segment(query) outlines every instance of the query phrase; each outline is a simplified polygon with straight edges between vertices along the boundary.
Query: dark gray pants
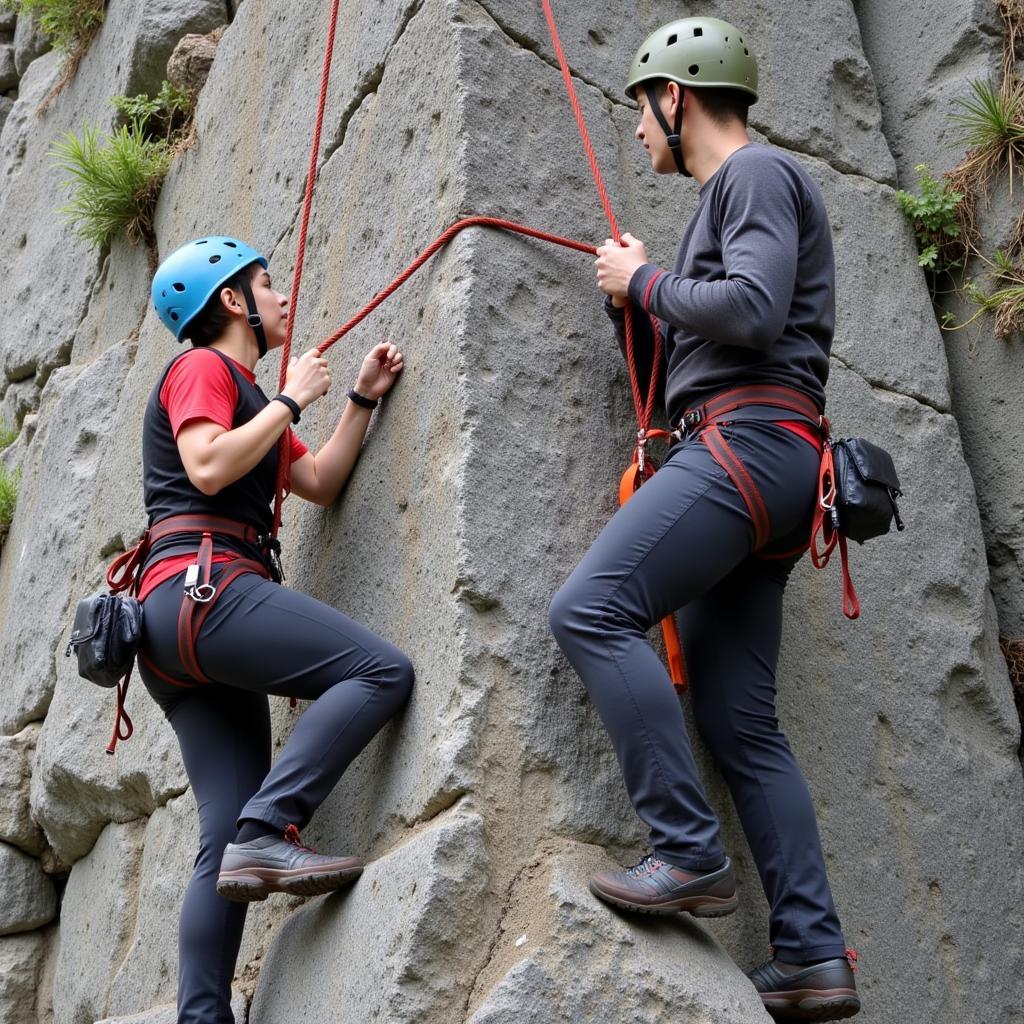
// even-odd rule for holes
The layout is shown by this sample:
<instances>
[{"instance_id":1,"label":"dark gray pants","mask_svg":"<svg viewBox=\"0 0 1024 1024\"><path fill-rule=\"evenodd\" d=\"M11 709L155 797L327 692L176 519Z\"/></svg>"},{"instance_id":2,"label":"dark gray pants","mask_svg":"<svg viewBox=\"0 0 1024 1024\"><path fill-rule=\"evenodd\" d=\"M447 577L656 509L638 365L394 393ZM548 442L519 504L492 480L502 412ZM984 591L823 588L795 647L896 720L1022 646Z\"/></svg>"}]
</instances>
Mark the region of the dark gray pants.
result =
<instances>
[{"instance_id":1,"label":"dark gray pants","mask_svg":"<svg viewBox=\"0 0 1024 1024\"><path fill-rule=\"evenodd\" d=\"M776 424L747 421L721 431L754 480L769 512L772 539L759 555L752 554L754 529L742 498L703 442L694 438L676 446L663 467L613 517L552 602L549 619L556 638L585 685L612 740L633 806L649 828L654 852L668 863L698 872L719 867L724 857L717 818L707 803L685 729L682 710L666 670L646 638L650 627L677 610L696 724L725 777L756 862L771 909L771 940L781 958L795 963L844 955L845 945L831 896L809 791L775 714L775 672L780 645L783 593L788 575L799 556L773 560L762 555L790 551L808 539L820 456L808 442Z\"/></svg>"},{"instance_id":2,"label":"dark gray pants","mask_svg":"<svg viewBox=\"0 0 1024 1024\"><path fill-rule=\"evenodd\" d=\"M396 648L341 613L309 597L249 573L238 578L219 598L204 624L196 645L200 666L213 682L185 688L162 679L140 662L142 680L174 728L200 816L200 847L180 915L178 1024L231 1024L230 987L246 914L246 905L223 900L214 890L222 853L243 818L261 819L283 830L288 823L303 828L353 759L408 698L414 673L409 660ZM182 597L183 574L159 586L145 601L143 654L165 674L188 685L177 651L177 619ZM314 701L301 716L272 768L268 693Z\"/></svg>"}]
</instances>

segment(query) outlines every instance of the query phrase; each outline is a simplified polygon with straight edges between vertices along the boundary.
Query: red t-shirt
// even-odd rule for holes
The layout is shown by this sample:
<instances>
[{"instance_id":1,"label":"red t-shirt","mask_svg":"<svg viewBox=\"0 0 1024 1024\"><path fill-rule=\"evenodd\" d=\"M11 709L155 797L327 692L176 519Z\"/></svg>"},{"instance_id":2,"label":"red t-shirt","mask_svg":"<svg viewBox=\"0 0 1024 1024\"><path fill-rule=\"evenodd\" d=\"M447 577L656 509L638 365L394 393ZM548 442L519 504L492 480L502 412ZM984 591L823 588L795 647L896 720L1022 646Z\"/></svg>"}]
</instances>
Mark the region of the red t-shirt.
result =
<instances>
[{"instance_id":1,"label":"red t-shirt","mask_svg":"<svg viewBox=\"0 0 1024 1024\"><path fill-rule=\"evenodd\" d=\"M175 439L186 424L200 420L212 422L227 430L231 430L238 394L235 379L216 352L200 348L175 362L167 374L159 394L159 400L167 412ZM140 588L140 600L144 600L155 587L183 571L196 560L194 555L175 555L159 560L146 570ZM308 448L289 427L287 432L290 451L290 462L294 463L308 452ZM246 367L231 359L235 368L251 383L255 383L255 375ZM222 563L239 557L231 552L214 555L213 563Z\"/></svg>"}]
</instances>

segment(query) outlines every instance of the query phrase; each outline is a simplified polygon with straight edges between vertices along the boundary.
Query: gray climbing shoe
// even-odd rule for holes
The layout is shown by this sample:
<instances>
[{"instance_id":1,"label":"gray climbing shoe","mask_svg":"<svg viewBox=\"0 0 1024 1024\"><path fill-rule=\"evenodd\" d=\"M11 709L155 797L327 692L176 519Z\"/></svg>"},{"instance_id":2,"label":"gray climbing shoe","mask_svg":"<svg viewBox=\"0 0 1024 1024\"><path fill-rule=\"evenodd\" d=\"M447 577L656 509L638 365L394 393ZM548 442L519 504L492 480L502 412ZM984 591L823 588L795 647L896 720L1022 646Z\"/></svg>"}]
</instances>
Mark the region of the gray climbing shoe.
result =
<instances>
[{"instance_id":1,"label":"gray climbing shoe","mask_svg":"<svg viewBox=\"0 0 1024 1024\"><path fill-rule=\"evenodd\" d=\"M650 853L635 865L622 871L597 873L590 882L590 892L605 902L622 909L652 914L688 913L696 917L720 917L732 913L738 906L733 868L729 859L717 870L698 874L670 866Z\"/></svg>"},{"instance_id":2,"label":"gray climbing shoe","mask_svg":"<svg viewBox=\"0 0 1024 1024\"><path fill-rule=\"evenodd\" d=\"M851 1017L859 1012L861 1004L856 989L852 965L848 959L841 957L815 964L792 973L780 970L773 959L749 972L748 976L760 995L765 1008L776 1020L832 1021Z\"/></svg>"},{"instance_id":3,"label":"gray climbing shoe","mask_svg":"<svg viewBox=\"0 0 1024 1024\"><path fill-rule=\"evenodd\" d=\"M331 892L353 881L363 870L365 862L355 857L336 857L321 855L302 844L297 829L290 824L282 836L264 836L241 844L228 844L224 851L217 883L217 892L226 899L241 902L264 900L270 893L277 892L308 896Z\"/></svg>"}]
</instances>

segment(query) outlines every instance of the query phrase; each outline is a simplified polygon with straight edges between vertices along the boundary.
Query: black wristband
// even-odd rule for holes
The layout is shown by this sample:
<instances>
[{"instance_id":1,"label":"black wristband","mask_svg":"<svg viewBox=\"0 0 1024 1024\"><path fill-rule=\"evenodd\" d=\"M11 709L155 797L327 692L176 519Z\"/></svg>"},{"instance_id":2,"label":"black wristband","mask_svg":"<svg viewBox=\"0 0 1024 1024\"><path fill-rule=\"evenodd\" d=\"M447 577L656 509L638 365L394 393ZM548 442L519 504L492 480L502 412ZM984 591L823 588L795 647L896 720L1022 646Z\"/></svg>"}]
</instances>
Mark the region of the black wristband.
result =
<instances>
[{"instance_id":1,"label":"black wristband","mask_svg":"<svg viewBox=\"0 0 1024 1024\"><path fill-rule=\"evenodd\" d=\"M280 401L288 407L292 414L292 420L294 424L300 423L300 408L297 402L291 398L283 394L274 395L274 401Z\"/></svg>"},{"instance_id":2,"label":"black wristband","mask_svg":"<svg viewBox=\"0 0 1024 1024\"><path fill-rule=\"evenodd\" d=\"M361 395L353 388L348 391L347 396L350 401L363 408L371 410L375 409L378 404L377 400L367 398Z\"/></svg>"}]
</instances>

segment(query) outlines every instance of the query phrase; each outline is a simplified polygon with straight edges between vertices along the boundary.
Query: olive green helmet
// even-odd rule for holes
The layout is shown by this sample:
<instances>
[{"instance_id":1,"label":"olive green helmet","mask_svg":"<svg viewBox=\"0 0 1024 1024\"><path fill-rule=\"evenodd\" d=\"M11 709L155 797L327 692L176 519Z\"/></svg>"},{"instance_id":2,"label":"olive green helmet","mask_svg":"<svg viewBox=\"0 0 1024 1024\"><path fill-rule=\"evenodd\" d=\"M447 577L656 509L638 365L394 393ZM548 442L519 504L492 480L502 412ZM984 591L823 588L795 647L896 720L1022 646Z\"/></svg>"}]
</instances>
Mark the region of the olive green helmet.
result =
<instances>
[{"instance_id":1,"label":"olive green helmet","mask_svg":"<svg viewBox=\"0 0 1024 1024\"><path fill-rule=\"evenodd\" d=\"M756 62L737 27L719 19L707 17L692 17L671 22L659 28L646 39L633 58L625 91L631 99L635 99L635 89L641 83L667 79L689 87L720 87L737 89L750 95L756 102L758 78Z\"/></svg>"}]
</instances>

